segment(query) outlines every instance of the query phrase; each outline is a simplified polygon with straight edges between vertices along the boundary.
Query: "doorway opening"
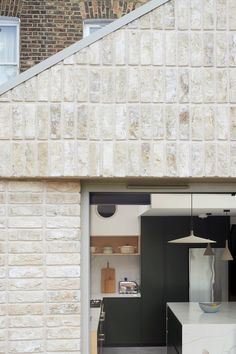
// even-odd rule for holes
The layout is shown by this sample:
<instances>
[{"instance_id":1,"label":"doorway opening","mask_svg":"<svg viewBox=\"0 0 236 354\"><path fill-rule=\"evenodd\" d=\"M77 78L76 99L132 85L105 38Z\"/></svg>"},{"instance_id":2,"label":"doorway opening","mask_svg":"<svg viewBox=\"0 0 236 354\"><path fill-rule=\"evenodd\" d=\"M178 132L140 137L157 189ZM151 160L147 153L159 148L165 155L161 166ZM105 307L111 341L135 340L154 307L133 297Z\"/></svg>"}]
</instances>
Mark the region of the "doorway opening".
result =
<instances>
[{"instance_id":1,"label":"doorway opening","mask_svg":"<svg viewBox=\"0 0 236 354\"><path fill-rule=\"evenodd\" d=\"M108 353L106 348L120 347L155 346L165 345L165 306L163 311L163 305L157 316L155 298L155 290L162 302L189 301L189 246L169 245L167 239L189 234L190 216L184 210L181 215L173 211L164 211L162 206L157 215L150 209L151 201L151 194L181 195L183 192L168 191L168 193L152 191L131 192L102 191L90 190L88 195L89 227L89 242L87 242L88 264L91 273L88 288L89 300L103 299L106 316L105 324L101 333L107 335L102 342L105 349L104 353ZM206 217L194 215L194 224L197 232L217 238L217 247L224 248L225 234L230 231L230 216L220 215L214 212ZM138 222L132 230L130 218L135 209ZM150 244L156 238L157 233L162 235L161 240L158 245ZM155 323L159 326L160 337L158 339ZM108 267L108 278L104 280L103 276ZM181 274L180 278L173 273L173 269ZM148 242L144 243L144 236L147 241L147 235L151 235ZM197 195L210 194L199 191ZM222 195L229 195L229 192L222 192ZM106 208L97 208L98 204ZM123 222L119 221L119 217L123 217ZM158 316L162 316L162 321L158 320ZM191 247L199 249L199 245ZM88 322L88 329L90 332L90 326ZM127 231L122 231L125 226ZM159 283L154 283L157 278ZM138 239L132 239L137 235ZM207 245L201 245L203 249ZM181 258L184 262L178 262ZM104 214L100 215L99 210ZM112 226L114 231L110 231ZM137 234L134 230L139 230Z\"/></svg>"}]
</instances>

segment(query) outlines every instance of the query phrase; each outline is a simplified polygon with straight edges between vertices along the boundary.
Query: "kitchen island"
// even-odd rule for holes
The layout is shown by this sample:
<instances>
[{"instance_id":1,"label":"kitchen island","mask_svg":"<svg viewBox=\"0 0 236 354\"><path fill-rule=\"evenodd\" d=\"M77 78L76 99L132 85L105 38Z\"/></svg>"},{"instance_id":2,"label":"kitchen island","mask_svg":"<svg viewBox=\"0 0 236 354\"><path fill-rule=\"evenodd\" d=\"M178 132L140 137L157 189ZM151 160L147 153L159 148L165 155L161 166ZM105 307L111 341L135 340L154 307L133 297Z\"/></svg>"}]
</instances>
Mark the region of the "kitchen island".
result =
<instances>
[{"instance_id":1,"label":"kitchen island","mask_svg":"<svg viewBox=\"0 0 236 354\"><path fill-rule=\"evenodd\" d=\"M236 354L236 302L223 302L220 311L217 313L204 313L199 307L198 303L167 303L167 354Z\"/></svg>"}]
</instances>

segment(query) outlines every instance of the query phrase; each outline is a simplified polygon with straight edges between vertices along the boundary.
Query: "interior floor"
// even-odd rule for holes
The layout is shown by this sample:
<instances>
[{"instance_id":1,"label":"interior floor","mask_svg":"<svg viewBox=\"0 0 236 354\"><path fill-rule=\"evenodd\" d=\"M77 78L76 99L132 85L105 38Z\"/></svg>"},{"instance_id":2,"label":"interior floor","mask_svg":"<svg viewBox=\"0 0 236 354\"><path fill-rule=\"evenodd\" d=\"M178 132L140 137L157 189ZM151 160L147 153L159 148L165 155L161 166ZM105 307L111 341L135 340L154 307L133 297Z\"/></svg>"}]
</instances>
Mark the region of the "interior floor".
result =
<instances>
[{"instance_id":1,"label":"interior floor","mask_svg":"<svg viewBox=\"0 0 236 354\"><path fill-rule=\"evenodd\" d=\"M122 347L118 348L104 348L103 351L104 354L166 354L167 352L167 351L166 347Z\"/></svg>"}]
</instances>

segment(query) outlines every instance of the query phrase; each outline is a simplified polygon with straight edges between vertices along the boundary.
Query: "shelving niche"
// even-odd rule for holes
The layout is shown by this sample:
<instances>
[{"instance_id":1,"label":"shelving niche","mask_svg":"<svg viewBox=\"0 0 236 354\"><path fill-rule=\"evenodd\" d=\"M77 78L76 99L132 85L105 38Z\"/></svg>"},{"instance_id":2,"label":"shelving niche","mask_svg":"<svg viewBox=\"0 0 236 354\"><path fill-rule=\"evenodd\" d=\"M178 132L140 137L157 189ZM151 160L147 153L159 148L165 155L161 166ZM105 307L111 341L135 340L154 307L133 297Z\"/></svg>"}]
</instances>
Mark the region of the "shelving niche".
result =
<instances>
[{"instance_id":1,"label":"shelving niche","mask_svg":"<svg viewBox=\"0 0 236 354\"><path fill-rule=\"evenodd\" d=\"M94 256L136 256L140 255L140 237L137 235L132 235L134 236L128 235L130 236L91 236L90 239L90 246L92 246L96 247L96 252L91 254ZM135 246L135 253L125 254L120 252L120 248L118 248L125 245ZM113 253L111 254L106 254L102 252L104 246L105 247L110 245L113 249Z\"/></svg>"}]
</instances>

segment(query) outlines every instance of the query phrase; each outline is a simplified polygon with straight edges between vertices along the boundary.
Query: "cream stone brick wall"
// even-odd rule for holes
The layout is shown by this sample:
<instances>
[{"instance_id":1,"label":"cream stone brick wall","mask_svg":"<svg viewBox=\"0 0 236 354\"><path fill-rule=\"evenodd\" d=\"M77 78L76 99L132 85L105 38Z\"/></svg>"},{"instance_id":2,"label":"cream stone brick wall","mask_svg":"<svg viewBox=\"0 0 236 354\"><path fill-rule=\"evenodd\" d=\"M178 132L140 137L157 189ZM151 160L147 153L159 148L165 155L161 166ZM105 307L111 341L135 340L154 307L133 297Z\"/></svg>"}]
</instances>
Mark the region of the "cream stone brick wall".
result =
<instances>
[{"instance_id":1,"label":"cream stone brick wall","mask_svg":"<svg viewBox=\"0 0 236 354\"><path fill-rule=\"evenodd\" d=\"M143 176L196 177L236 177L236 6L234 0L172 0L137 20L98 41L13 89L0 97L0 175L6 177L15 176L46 177L50 176L109 177Z\"/></svg>"},{"instance_id":2,"label":"cream stone brick wall","mask_svg":"<svg viewBox=\"0 0 236 354\"><path fill-rule=\"evenodd\" d=\"M76 182L59 182L1 181L0 186L0 323L0 353L47 353L76 354L80 353L80 184Z\"/></svg>"}]
</instances>

